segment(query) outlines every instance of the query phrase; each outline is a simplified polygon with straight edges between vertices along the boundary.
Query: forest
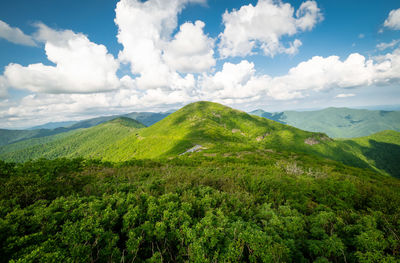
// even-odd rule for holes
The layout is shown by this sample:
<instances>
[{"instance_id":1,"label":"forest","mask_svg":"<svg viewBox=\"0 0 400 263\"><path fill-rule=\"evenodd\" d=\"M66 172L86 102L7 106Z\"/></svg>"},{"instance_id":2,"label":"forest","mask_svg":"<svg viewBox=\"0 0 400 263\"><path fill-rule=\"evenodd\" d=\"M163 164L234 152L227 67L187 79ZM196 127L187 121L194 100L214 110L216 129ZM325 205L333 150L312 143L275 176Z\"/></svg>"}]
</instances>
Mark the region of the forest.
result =
<instances>
[{"instance_id":1,"label":"forest","mask_svg":"<svg viewBox=\"0 0 400 263\"><path fill-rule=\"evenodd\" d=\"M231 156L208 156L198 153L174 158L155 160L134 160L114 163L80 158L47 160L43 159L21 163L0 162L0 262L400 262L400 180L370 170L350 167L334 161L298 153L280 152L260 152L256 154L244 151Z\"/></svg>"}]
</instances>

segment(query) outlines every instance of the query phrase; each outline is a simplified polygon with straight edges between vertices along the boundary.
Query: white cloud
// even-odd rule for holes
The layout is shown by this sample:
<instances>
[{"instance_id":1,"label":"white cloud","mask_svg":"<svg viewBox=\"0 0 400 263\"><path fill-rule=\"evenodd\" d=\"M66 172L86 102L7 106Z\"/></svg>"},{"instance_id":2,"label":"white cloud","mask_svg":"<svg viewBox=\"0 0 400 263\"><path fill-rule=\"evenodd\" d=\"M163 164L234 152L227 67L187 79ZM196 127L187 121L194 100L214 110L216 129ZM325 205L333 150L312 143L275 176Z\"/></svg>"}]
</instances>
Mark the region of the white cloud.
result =
<instances>
[{"instance_id":1,"label":"white cloud","mask_svg":"<svg viewBox=\"0 0 400 263\"><path fill-rule=\"evenodd\" d=\"M349 88L361 86L381 86L394 83L400 83L400 48L392 52L375 58L367 59L362 55L355 53L342 60L338 56L320 57L314 57L299 64L283 76L274 77L257 74L254 64L248 61L244 60L236 64L226 62L220 71L213 73L203 73L197 81L192 74L174 80L175 88L171 89L156 88L152 89L137 89L135 79L125 77L121 79L121 88L107 93L85 94L35 94L29 95L17 102L11 103L0 102L0 125L4 127L10 122L13 126L34 124L34 120L49 121L60 120L61 117L68 119L90 117L105 114L116 114L121 112L159 110L171 107L177 108L189 102L201 100L211 100L233 106L241 104L261 105L266 101L281 100L280 103L306 97L311 94L326 90L334 89L339 94L337 98L350 97Z\"/></svg>"},{"instance_id":2,"label":"white cloud","mask_svg":"<svg viewBox=\"0 0 400 263\"><path fill-rule=\"evenodd\" d=\"M119 86L119 81L116 75L119 65L112 55L108 53L105 46L96 44L90 41L85 35L68 30L57 31L48 27L43 24L37 24L38 30L36 37L37 39L44 42L47 58L57 66L48 66L41 63L24 66L17 64L9 64L5 69L4 75L7 79L9 85L17 89L26 89L34 92L55 93L82 93L107 91L115 89Z\"/></svg>"},{"instance_id":3,"label":"white cloud","mask_svg":"<svg viewBox=\"0 0 400 263\"><path fill-rule=\"evenodd\" d=\"M276 77L272 80L270 88L268 90L268 95L276 99L290 99L304 96L303 91L319 91L334 88L348 88L371 84L374 72L374 68L371 61L366 61L365 57L357 53L349 55L350 56L342 62L338 56L331 56L326 58L317 56L299 64L295 67L290 69L287 75Z\"/></svg>"},{"instance_id":4,"label":"white cloud","mask_svg":"<svg viewBox=\"0 0 400 263\"><path fill-rule=\"evenodd\" d=\"M186 24L170 44L171 35L177 26L177 16L187 3L194 2L202 3L206 1L174 0L169 1L153 0L143 2L136 0L121 0L117 5L115 22L119 29L117 37L119 42L123 45L123 49L119 54L119 59L125 63L130 63L132 74L140 74L135 80L136 86L141 89L179 89L183 80L176 70L181 70L185 72L197 71L205 68L212 64L212 51L207 50L207 55L202 57L198 55L205 52L203 46L197 51L198 46L194 44L185 53L179 52L175 48L180 45L185 45L186 38L193 35L208 43L208 39L203 35L202 31L203 23L199 22L193 26ZM187 66L189 61L194 61L198 64L197 69L195 65ZM164 60L163 53L167 50L166 57L169 62L169 64ZM172 62L168 57L175 57L180 60Z\"/></svg>"},{"instance_id":5,"label":"white cloud","mask_svg":"<svg viewBox=\"0 0 400 263\"><path fill-rule=\"evenodd\" d=\"M383 50L390 48L392 48L396 46L400 41L400 39L396 39L398 40L392 40L391 42L387 43L382 42L382 43L377 44L376 48L382 51Z\"/></svg>"},{"instance_id":6,"label":"white cloud","mask_svg":"<svg viewBox=\"0 0 400 263\"><path fill-rule=\"evenodd\" d=\"M301 46L301 41L296 39L286 47L281 42L282 36L292 36L301 31L311 30L318 22L322 20L322 15L315 1L307 1L301 4L294 17L294 8L288 3L283 3L279 0L278 1L268 0L259 0L255 7L251 4L242 7L238 10L226 11L223 16L223 22L225 27L224 32L220 34L219 52L222 57L237 56L244 56L255 53L258 48L262 50L265 55L272 56L279 53L294 54L298 51L299 46Z\"/></svg>"},{"instance_id":7,"label":"white cloud","mask_svg":"<svg viewBox=\"0 0 400 263\"><path fill-rule=\"evenodd\" d=\"M384 55L378 56L374 58L376 62L374 65L375 70L374 83L379 84L385 84L398 83L400 80L400 48L396 48L392 53L388 53Z\"/></svg>"},{"instance_id":8,"label":"white cloud","mask_svg":"<svg viewBox=\"0 0 400 263\"><path fill-rule=\"evenodd\" d=\"M214 40L206 36L203 31L205 24L201 21L196 21L194 24L187 22L180 26L180 31L175 36L173 40L167 44L163 57L167 64L174 69L184 73L198 73L206 71L215 66L216 62L213 56L214 54Z\"/></svg>"},{"instance_id":9,"label":"white cloud","mask_svg":"<svg viewBox=\"0 0 400 263\"><path fill-rule=\"evenodd\" d=\"M253 63L244 60L237 64L225 63L223 66L222 70L212 75L203 75L199 82L201 97L207 100L216 100L220 101L227 100L244 100L242 99L252 100L260 98L260 93L267 88L263 85L268 82L270 78L267 76L263 76L259 77L255 75L256 71Z\"/></svg>"},{"instance_id":10,"label":"white cloud","mask_svg":"<svg viewBox=\"0 0 400 263\"><path fill-rule=\"evenodd\" d=\"M0 74L0 99L3 98L5 98L7 95L7 88L6 79L2 76Z\"/></svg>"},{"instance_id":11,"label":"white cloud","mask_svg":"<svg viewBox=\"0 0 400 263\"><path fill-rule=\"evenodd\" d=\"M115 114L123 112L164 109L169 105L175 107L197 100L211 100L231 105L244 104L259 104L263 101L279 100L282 105L321 91L334 89L338 99L353 96L349 89L356 87L400 83L400 48L381 56L367 58L357 53L351 54L347 58L315 56L290 69L286 75L274 77L257 73L254 63L244 60L236 64L225 62L220 71L215 72L214 40L204 33L204 23L200 21L183 23L177 31L177 16L188 2L201 2L205 1L175 0L168 1L150 0L144 2L137 0L121 0L117 5L115 23L119 26L118 40L123 46L117 62L104 46L93 43L85 35L68 30L57 31L40 24L36 39L45 43L46 56L56 66L39 64L24 66L16 64L7 66L4 76L0 76L0 97L6 95L8 86L37 92L17 101L0 100L0 126L9 121L17 125L26 125L36 119L54 121L56 115L68 119L90 117L102 114ZM225 30L221 35L221 44L227 35L225 45L218 48L226 48L226 54L250 54L260 49L269 55L280 53L295 54L302 42L296 38L289 43L281 44L282 37L291 36L299 32L312 29L322 17L315 1L306 1L295 13L292 6L278 1L260 0L256 6L249 5L225 14ZM133 75L119 79L115 76L120 61L128 64ZM380 43L377 48L389 47L392 43Z\"/></svg>"},{"instance_id":12,"label":"white cloud","mask_svg":"<svg viewBox=\"0 0 400 263\"><path fill-rule=\"evenodd\" d=\"M29 36L25 34L18 28L9 26L8 24L1 20L0 21L0 38L6 39L8 41L17 44L29 46L36 46L36 44L34 40Z\"/></svg>"},{"instance_id":13,"label":"white cloud","mask_svg":"<svg viewBox=\"0 0 400 263\"><path fill-rule=\"evenodd\" d=\"M356 95L352 93L346 93L348 94L341 93L343 94L338 94L338 95L334 97L336 98L342 98L353 97Z\"/></svg>"},{"instance_id":14,"label":"white cloud","mask_svg":"<svg viewBox=\"0 0 400 263\"><path fill-rule=\"evenodd\" d=\"M277 100L288 100L307 97L311 92L318 92L326 90L335 89L339 90L372 85L380 86L400 81L400 48L391 53L371 59L367 59L358 53L354 53L348 56L344 61L337 56L322 57L317 56L305 61L290 69L288 73L282 76L272 77L265 75L257 75L254 68L254 64L247 61L243 61L238 64L225 63L222 70L212 75L204 75L199 84L202 96L207 99L232 99L230 100L245 99L249 101L256 99L264 99L267 97Z\"/></svg>"},{"instance_id":15,"label":"white cloud","mask_svg":"<svg viewBox=\"0 0 400 263\"><path fill-rule=\"evenodd\" d=\"M366 38L365 37L365 35L361 33L358 35L359 40L360 39Z\"/></svg>"},{"instance_id":16,"label":"white cloud","mask_svg":"<svg viewBox=\"0 0 400 263\"><path fill-rule=\"evenodd\" d=\"M396 30L400 30L400 8L395 10L390 11L388 18L385 20L384 25L386 27Z\"/></svg>"}]
</instances>

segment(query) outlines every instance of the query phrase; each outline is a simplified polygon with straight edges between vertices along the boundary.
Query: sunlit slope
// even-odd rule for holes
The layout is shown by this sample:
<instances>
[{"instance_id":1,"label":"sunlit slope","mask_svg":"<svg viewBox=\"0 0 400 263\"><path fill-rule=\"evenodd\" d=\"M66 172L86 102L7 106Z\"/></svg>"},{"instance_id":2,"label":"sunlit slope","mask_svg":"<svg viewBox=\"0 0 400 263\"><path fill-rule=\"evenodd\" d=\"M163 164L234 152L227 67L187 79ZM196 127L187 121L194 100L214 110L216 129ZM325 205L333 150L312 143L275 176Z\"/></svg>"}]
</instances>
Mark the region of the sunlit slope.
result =
<instances>
[{"instance_id":1,"label":"sunlit slope","mask_svg":"<svg viewBox=\"0 0 400 263\"><path fill-rule=\"evenodd\" d=\"M150 127L141 130L119 141L115 146L108 149L105 159L116 160L127 160L133 157L138 158L153 158L175 156L183 153L187 150L196 145L201 145L205 150L216 152L233 151L244 148L253 148L261 146L262 137L269 133L273 133L277 136L286 136L289 132L292 139L302 138L312 134L262 118L245 113L216 103L206 102L196 102L186 106ZM282 130L282 134L277 133Z\"/></svg>"},{"instance_id":2,"label":"sunlit slope","mask_svg":"<svg viewBox=\"0 0 400 263\"><path fill-rule=\"evenodd\" d=\"M258 151L289 152L302 154L339 161L347 165L375 170L385 174L398 176L398 169L400 145L399 133L394 131L382 132L371 136L349 140L333 140L324 134L305 131L264 118L248 114L216 103L206 102L196 102L186 106L151 126L146 128L138 122L128 118L121 118L90 128L71 132L60 135L46 137L39 140L29 140L0 148L0 157L5 160L21 162L30 159L41 158L73 157L98 158L108 161L124 161L134 159L159 159L176 157L183 154L190 157L193 153L185 153L189 150L198 151L192 156L205 155L211 155L217 158L224 158L239 152L248 152L254 154Z\"/></svg>"},{"instance_id":3,"label":"sunlit slope","mask_svg":"<svg viewBox=\"0 0 400 263\"><path fill-rule=\"evenodd\" d=\"M336 159L346 159L348 164L358 163L359 167L368 167L359 158L335 145L332 145L332 140L323 134L304 131L296 128L263 118L251 115L216 103L206 102L196 102L186 106L150 127L138 131L117 142L107 150L104 159L115 161L128 160L134 158L160 158L176 156L197 145L201 146L203 152L210 153L229 154L233 152L246 150L251 151L259 149L273 149L279 151L286 151L307 153L329 158L336 154L342 156Z\"/></svg>"},{"instance_id":4,"label":"sunlit slope","mask_svg":"<svg viewBox=\"0 0 400 263\"><path fill-rule=\"evenodd\" d=\"M107 122L91 128L75 130L65 133L52 136L28 140L18 143L5 146L0 149L2 159L19 162L31 159L43 158L72 157L102 158L106 154L106 150L109 146L114 144L119 140L134 132L138 129L145 127L144 125L130 118L121 117Z\"/></svg>"},{"instance_id":5,"label":"sunlit slope","mask_svg":"<svg viewBox=\"0 0 400 263\"><path fill-rule=\"evenodd\" d=\"M152 126L138 131L117 142L106 151L105 160L120 161L135 158L160 158L177 156L197 145L202 147L201 152L205 154L215 154L222 157L240 151L248 151L267 150L304 153L341 162L348 165L364 168L369 168L384 173L398 176L396 168L399 159L397 154L400 149L399 133L394 131L383 132L366 137L350 140L334 140L321 133L308 132L270 120L247 114L216 103L204 102L196 102L188 105Z\"/></svg>"}]
</instances>

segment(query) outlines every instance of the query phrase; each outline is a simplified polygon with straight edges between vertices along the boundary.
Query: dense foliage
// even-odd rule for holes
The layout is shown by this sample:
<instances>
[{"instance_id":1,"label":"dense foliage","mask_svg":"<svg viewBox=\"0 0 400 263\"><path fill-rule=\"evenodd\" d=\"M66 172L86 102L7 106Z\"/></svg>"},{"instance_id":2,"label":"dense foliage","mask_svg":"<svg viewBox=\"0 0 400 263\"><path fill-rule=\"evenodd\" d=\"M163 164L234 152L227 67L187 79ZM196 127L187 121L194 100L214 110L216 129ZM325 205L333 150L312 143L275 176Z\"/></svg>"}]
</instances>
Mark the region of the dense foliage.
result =
<instances>
[{"instance_id":1,"label":"dense foliage","mask_svg":"<svg viewBox=\"0 0 400 263\"><path fill-rule=\"evenodd\" d=\"M252 114L263 117L309 131L326 133L329 136L335 138L349 138L367 136L385 130L391 130L400 131L400 111L367 110L363 109L335 108L327 108L327 109L311 111L288 111L272 113L266 112L262 110L257 110L250 113Z\"/></svg>"},{"instance_id":2,"label":"dense foliage","mask_svg":"<svg viewBox=\"0 0 400 263\"><path fill-rule=\"evenodd\" d=\"M400 180L377 174L369 170L348 167L338 163L306 155L264 150L254 153L244 151L222 156L204 156L203 152L164 161L139 160L122 163L108 163L79 159L36 160L20 164L0 162L0 262L249 262L398 262L400 258Z\"/></svg>"}]
</instances>

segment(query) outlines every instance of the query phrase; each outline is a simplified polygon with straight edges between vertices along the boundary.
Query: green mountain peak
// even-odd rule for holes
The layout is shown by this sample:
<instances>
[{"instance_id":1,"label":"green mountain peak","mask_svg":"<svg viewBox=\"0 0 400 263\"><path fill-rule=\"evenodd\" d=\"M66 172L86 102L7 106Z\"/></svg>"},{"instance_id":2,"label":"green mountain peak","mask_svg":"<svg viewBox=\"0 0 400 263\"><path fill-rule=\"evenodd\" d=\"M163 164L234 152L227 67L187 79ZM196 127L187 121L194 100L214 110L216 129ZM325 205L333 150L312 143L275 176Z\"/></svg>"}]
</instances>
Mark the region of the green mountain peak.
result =
<instances>
[{"instance_id":1,"label":"green mountain peak","mask_svg":"<svg viewBox=\"0 0 400 263\"><path fill-rule=\"evenodd\" d=\"M143 128L147 127L138 121L127 117L119 117L117 118L116 118L101 124L99 125L106 125L115 124L124 126L134 128Z\"/></svg>"},{"instance_id":2,"label":"green mountain peak","mask_svg":"<svg viewBox=\"0 0 400 263\"><path fill-rule=\"evenodd\" d=\"M324 158L329 159L353 166L372 169L381 173L399 176L395 162L386 160L394 160L400 158L399 146L400 142L399 133L394 131L387 131L365 137L349 140L333 140L323 133L306 131L268 119L245 113L217 103L201 101L187 105L151 126L147 127L134 120L127 118L117 118L96 126L38 139L27 140L0 148L0 158L4 160L21 161L43 157L49 158L64 157L73 157L98 158L108 161L125 161L135 159L154 159L175 158L183 154L187 156L208 155L223 157L245 152L256 154L260 151L286 152L309 155L313 158Z\"/></svg>"}]
</instances>

